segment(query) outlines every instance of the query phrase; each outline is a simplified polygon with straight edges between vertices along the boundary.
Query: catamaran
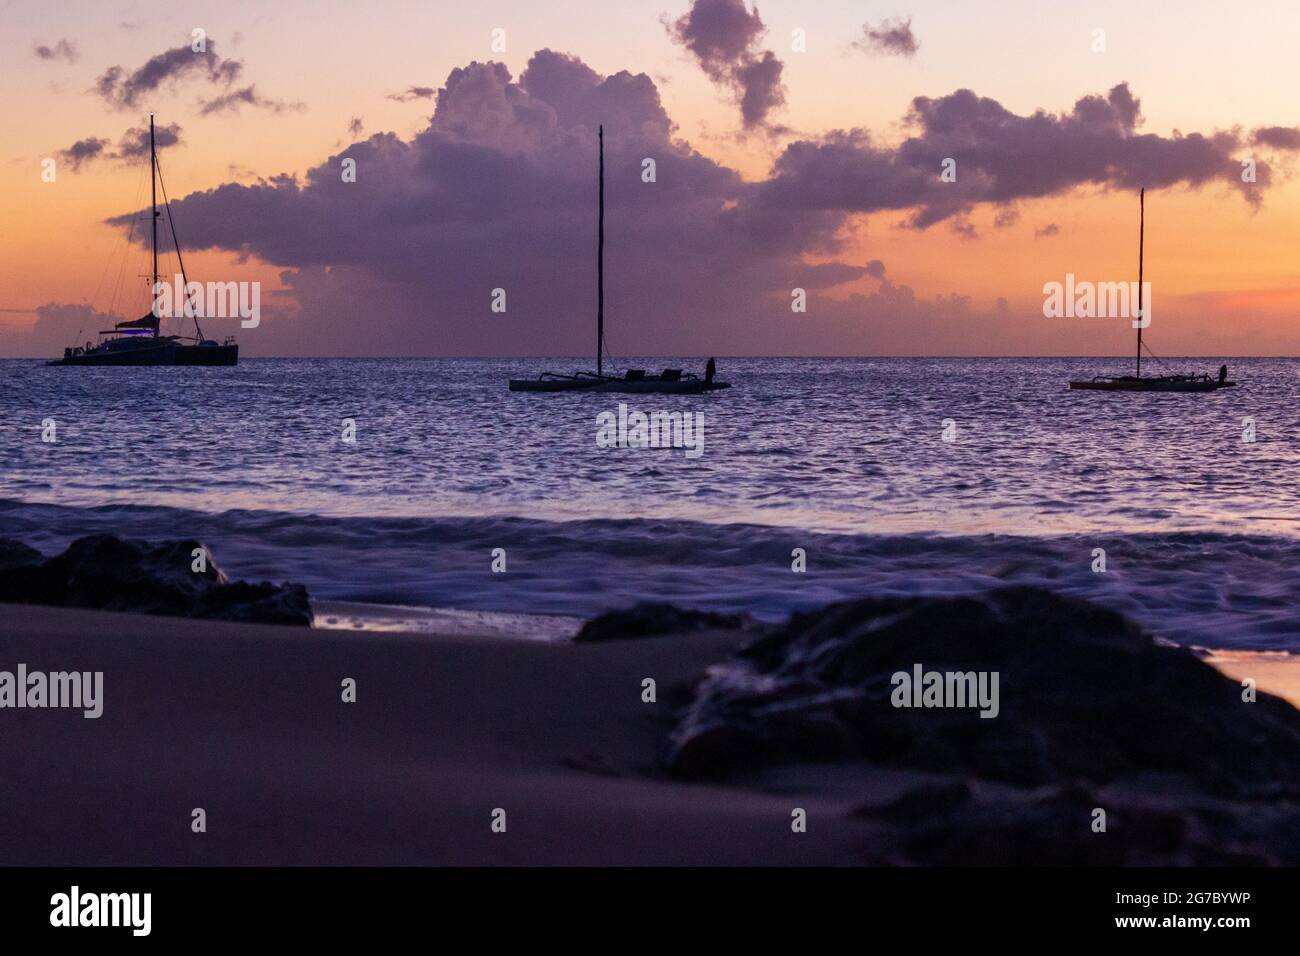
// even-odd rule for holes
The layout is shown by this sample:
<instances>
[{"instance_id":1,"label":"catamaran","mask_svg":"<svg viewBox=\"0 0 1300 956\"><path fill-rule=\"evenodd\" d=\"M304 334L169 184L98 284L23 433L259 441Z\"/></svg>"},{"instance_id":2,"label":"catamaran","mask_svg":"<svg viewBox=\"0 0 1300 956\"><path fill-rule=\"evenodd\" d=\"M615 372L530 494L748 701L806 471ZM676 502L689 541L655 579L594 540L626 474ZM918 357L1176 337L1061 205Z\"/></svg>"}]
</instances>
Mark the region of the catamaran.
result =
<instances>
[{"instance_id":1,"label":"catamaran","mask_svg":"<svg viewBox=\"0 0 1300 956\"><path fill-rule=\"evenodd\" d=\"M597 258L597 343L596 372L582 371L566 374L547 371L532 379L510 379L509 390L521 392L561 392L580 391L607 393L697 394L730 387L728 383L713 380L713 360L703 378L679 369L666 368L657 374L649 374L643 369L627 369L622 376L606 375L603 370L604 346L603 271L604 219L604 169L603 128L602 124L598 129L599 151L599 200Z\"/></svg>"},{"instance_id":2,"label":"catamaran","mask_svg":"<svg viewBox=\"0 0 1300 956\"><path fill-rule=\"evenodd\" d=\"M1069 389L1077 390L1201 393L1235 386L1236 382L1228 381L1226 364L1220 367L1218 378L1213 378L1207 374L1167 375L1142 378L1141 368L1143 344L1142 339L1142 323L1137 328L1136 373L1132 376L1097 376L1087 380L1077 380L1069 382ZM1137 289L1137 315L1140 321L1143 317L1144 192L1142 188L1140 195L1139 277Z\"/></svg>"},{"instance_id":3,"label":"catamaran","mask_svg":"<svg viewBox=\"0 0 1300 956\"><path fill-rule=\"evenodd\" d=\"M149 131L150 144L151 240L152 271L149 289L152 303L149 313L138 319L116 323L112 330L100 330L100 342L65 348L63 358L45 363L52 366L139 366L143 365L234 366L238 360L238 346L232 336L221 343L205 338L197 314L202 311L195 303L183 311L194 320L194 336L161 335L156 295L159 288L158 252L158 221L161 215L157 202L157 190L161 177L155 147L154 116L151 112ZM181 251L164 185L164 205L183 282L188 290Z\"/></svg>"}]
</instances>

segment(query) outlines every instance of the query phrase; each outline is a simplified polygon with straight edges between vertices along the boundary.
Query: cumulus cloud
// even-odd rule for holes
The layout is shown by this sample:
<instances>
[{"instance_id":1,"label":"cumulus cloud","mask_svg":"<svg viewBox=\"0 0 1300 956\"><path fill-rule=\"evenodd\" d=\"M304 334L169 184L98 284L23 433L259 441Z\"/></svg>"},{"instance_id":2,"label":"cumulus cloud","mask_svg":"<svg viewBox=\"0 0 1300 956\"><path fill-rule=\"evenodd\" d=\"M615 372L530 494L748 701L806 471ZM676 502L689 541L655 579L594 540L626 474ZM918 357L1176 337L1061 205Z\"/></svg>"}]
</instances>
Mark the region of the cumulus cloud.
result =
<instances>
[{"instance_id":1,"label":"cumulus cloud","mask_svg":"<svg viewBox=\"0 0 1300 956\"><path fill-rule=\"evenodd\" d=\"M960 296L920 301L906 285L890 281L880 260L860 261L850 228L857 214L901 210L917 228L945 220L962 235L971 232L967 215L978 205L1000 210L1081 187L1184 186L1237 182L1236 134L1149 135L1137 132L1138 104L1126 86L1080 100L1068 113L1019 115L967 91L912 102L910 135L895 146L877 142L864 131L842 131L788 145L766 180L752 181L695 151L677 135L651 78L626 71L602 76L577 58L543 49L516 79L504 64L475 62L450 71L426 127L408 139L386 131L347 145L301 175L223 184L172 202L189 247L223 251L278 268L287 293L268 313L251 346L265 354L587 354L595 315L596 129L604 124L606 155L606 317L610 348L618 354L708 353L836 354L888 340L900 349L912 348L892 330L916 319L979 348L978 311ZM812 291L807 317L791 321L790 293L796 286ZM942 158L957 158L957 182L940 182ZM494 288L507 291L506 313L489 310ZM655 182L641 180L644 159L655 159ZM357 180L344 182L342 160L355 160ZM136 212L112 220L125 228ZM876 292L852 294L868 281Z\"/></svg>"},{"instance_id":2,"label":"cumulus cloud","mask_svg":"<svg viewBox=\"0 0 1300 956\"><path fill-rule=\"evenodd\" d=\"M33 54L40 59L48 61L59 60L69 63L75 63L81 57L74 43L66 39L59 39L52 47L44 44L34 45Z\"/></svg>"},{"instance_id":3,"label":"cumulus cloud","mask_svg":"<svg viewBox=\"0 0 1300 956\"><path fill-rule=\"evenodd\" d=\"M410 86L406 90L399 93L388 94L387 99L399 102L407 102L419 99L430 99L434 97L436 93L435 89L431 87L419 86Z\"/></svg>"},{"instance_id":4,"label":"cumulus cloud","mask_svg":"<svg viewBox=\"0 0 1300 956\"><path fill-rule=\"evenodd\" d=\"M887 18L874 28L869 22L863 25L863 35L861 39L853 42L852 46L864 52L903 56L909 58L914 56L919 48L919 44L911 28L911 17L905 18Z\"/></svg>"},{"instance_id":5,"label":"cumulus cloud","mask_svg":"<svg viewBox=\"0 0 1300 956\"><path fill-rule=\"evenodd\" d=\"M908 225L922 229L968 212L981 203L1002 204L1060 194L1084 185L1128 189L1219 184L1238 189L1249 202L1257 204L1270 182L1270 166L1260 161L1255 184L1241 182L1239 154L1244 142L1238 131L1160 135L1139 133L1140 105L1126 84L1118 84L1105 95L1082 96L1069 113L1017 115L994 100L964 89L939 98L916 97L906 118L913 133L897 146L880 145L865 130L835 131L816 140L791 143L776 161L774 174L762 187L762 203L778 209L833 209L860 212L911 210ZM956 182L943 182L939 173L947 159L955 160Z\"/></svg>"},{"instance_id":6,"label":"cumulus cloud","mask_svg":"<svg viewBox=\"0 0 1300 956\"><path fill-rule=\"evenodd\" d=\"M690 10L675 21L665 24L671 38L689 51L712 81L730 89L738 99L745 128L750 129L763 126L772 110L784 104L785 92L781 81L784 64L770 51L760 49L760 39L766 31L756 6L750 11L742 0L693 0Z\"/></svg>"},{"instance_id":7,"label":"cumulus cloud","mask_svg":"<svg viewBox=\"0 0 1300 956\"><path fill-rule=\"evenodd\" d=\"M288 111L301 111L306 109L306 104L299 102L291 103L264 97L257 93L255 84L228 92L207 100L200 100L200 115L205 116L218 113L235 112L245 105L275 113L282 113Z\"/></svg>"},{"instance_id":8,"label":"cumulus cloud","mask_svg":"<svg viewBox=\"0 0 1300 956\"><path fill-rule=\"evenodd\" d=\"M1035 230L1034 235L1034 239L1052 237L1058 235L1060 231L1059 226L1055 223L1049 223Z\"/></svg>"},{"instance_id":9,"label":"cumulus cloud","mask_svg":"<svg viewBox=\"0 0 1300 956\"><path fill-rule=\"evenodd\" d=\"M4 308L0 312L36 316L35 321L23 327L0 322L0 354L17 357L36 356L48 358L60 354L63 348L94 340L99 330L110 329L123 317L100 312L85 303L55 303L51 302L31 310Z\"/></svg>"},{"instance_id":10,"label":"cumulus cloud","mask_svg":"<svg viewBox=\"0 0 1300 956\"><path fill-rule=\"evenodd\" d=\"M196 52L188 45L183 45L156 55L134 71L128 71L120 66L111 66L98 78L94 90L110 105L118 110L137 109L142 98L162 87L189 78L199 78L211 84L229 86L239 77L243 69L242 61L231 59L221 59L216 52L215 41L207 40L204 52Z\"/></svg>"}]
</instances>

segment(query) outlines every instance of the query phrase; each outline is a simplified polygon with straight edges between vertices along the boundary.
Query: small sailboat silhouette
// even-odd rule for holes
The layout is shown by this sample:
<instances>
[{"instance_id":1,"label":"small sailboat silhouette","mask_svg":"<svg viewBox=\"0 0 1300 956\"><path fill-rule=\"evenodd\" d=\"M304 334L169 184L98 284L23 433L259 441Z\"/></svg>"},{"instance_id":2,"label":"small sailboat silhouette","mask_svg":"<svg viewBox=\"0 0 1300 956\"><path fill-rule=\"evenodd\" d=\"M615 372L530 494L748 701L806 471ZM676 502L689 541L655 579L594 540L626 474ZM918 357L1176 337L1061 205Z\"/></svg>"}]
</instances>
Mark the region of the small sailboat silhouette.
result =
<instances>
[{"instance_id":1,"label":"small sailboat silhouette","mask_svg":"<svg viewBox=\"0 0 1300 956\"><path fill-rule=\"evenodd\" d=\"M533 379L510 379L509 391L526 392L567 392L571 391L678 394L696 394L731 387L725 382L715 381L713 377L714 362L711 358L705 378L677 369L667 368L657 375L649 375L642 369L627 369L622 377L606 375L603 370L604 344L604 183L604 159L603 128L602 124L598 129L599 151L599 199L597 257L597 331L596 371L565 374L547 371Z\"/></svg>"},{"instance_id":2,"label":"small sailboat silhouette","mask_svg":"<svg viewBox=\"0 0 1300 956\"><path fill-rule=\"evenodd\" d=\"M151 273L150 294L152 305L149 313L138 319L116 323L113 329L100 331L100 343L65 348L63 358L45 363L52 366L133 366L152 365L235 366L238 360L238 346L231 337L221 343L205 338L198 320L197 309L192 309L195 332L194 336L160 335L161 323L155 296L159 287L158 256L158 221L161 215L157 202L157 186L160 178L155 143L154 116L151 112L149 124L151 216ZM164 186L164 204L182 278L188 288L181 252Z\"/></svg>"},{"instance_id":3,"label":"small sailboat silhouette","mask_svg":"<svg viewBox=\"0 0 1300 956\"><path fill-rule=\"evenodd\" d=\"M1137 330L1136 372L1134 376L1097 376L1091 379L1070 381L1069 388L1074 390L1200 393L1235 386L1235 382L1227 381L1227 366L1221 366L1218 377L1213 378L1207 374L1169 375L1143 378L1141 372L1143 342L1142 337L1143 327L1139 323ZM1140 203L1139 271L1137 301L1137 316L1140 320L1144 315L1143 307L1144 231L1145 217L1144 188L1139 195Z\"/></svg>"}]
</instances>

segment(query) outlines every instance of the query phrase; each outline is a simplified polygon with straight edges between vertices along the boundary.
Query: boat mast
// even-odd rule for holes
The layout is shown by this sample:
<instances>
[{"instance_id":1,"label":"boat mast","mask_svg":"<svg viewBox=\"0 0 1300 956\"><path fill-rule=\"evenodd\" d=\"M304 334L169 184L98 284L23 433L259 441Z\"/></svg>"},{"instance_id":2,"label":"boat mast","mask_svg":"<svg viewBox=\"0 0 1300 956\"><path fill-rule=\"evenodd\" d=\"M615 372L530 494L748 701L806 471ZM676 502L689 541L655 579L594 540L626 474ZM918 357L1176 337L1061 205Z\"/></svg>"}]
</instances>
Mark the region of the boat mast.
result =
<instances>
[{"instance_id":1,"label":"boat mast","mask_svg":"<svg viewBox=\"0 0 1300 956\"><path fill-rule=\"evenodd\" d=\"M598 234L598 324L597 371L598 378L602 375L603 345L603 256L604 234L604 168L603 145L603 124L598 127L599 147L599 211Z\"/></svg>"},{"instance_id":2,"label":"boat mast","mask_svg":"<svg viewBox=\"0 0 1300 956\"><path fill-rule=\"evenodd\" d=\"M151 238L152 260L152 280L150 288L151 306L151 313L155 319L154 328L154 337L159 336L160 318L157 314L158 273L157 238L157 228L158 214L156 200L156 157L154 131L154 114L150 112L150 151L151 173Z\"/></svg>"},{"instance_id":3,"label":"boat mast","mask_svg":"<svg viewBox=\"0 0 1300 956\"><path fill-rule=\"evenodd\" d=\"M1136 360L1137 366L1136 377L1140 378L1141 371L1142 325L1144 321L1143 302L1143 264L1144 242L1144 187L1140 192L1140 228L1138 306L1137 313L1139 323L1137 331L1137 351Z\"/></svg>"}]
</instances>

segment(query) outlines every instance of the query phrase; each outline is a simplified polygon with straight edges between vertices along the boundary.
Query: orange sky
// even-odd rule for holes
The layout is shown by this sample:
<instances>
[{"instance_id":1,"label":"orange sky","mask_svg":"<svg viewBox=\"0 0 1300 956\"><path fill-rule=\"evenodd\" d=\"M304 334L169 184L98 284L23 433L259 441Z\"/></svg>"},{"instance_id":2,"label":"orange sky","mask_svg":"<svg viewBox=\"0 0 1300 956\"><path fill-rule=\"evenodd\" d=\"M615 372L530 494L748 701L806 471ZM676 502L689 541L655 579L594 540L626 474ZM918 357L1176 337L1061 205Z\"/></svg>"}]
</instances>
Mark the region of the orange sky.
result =
<instances>
[{"instance_id":1,"label":"orange sky","mask_svg":"<svg viewBox=\"0 0 1300 956\"><path fill-rule=\"evenodd\" d=\"M897 10L856 3L761 3L765 42L785 62L786 105L775 115L787 133L742 135L735 105L668 36L659 18L682 15L686 2L480 3L466 9L411 2L380 2L361 14L350 2L186 3L8 4L0 13L4 183L0 203L0 355L17 354L13 336L34 321L34 307L53 302L108 308L120 274L135 279L141 254L122 268L122 236L103 221L133 208L141 168L102 160L76 173L63 164L54 183L41 182L41 161L87 136L116 140L154 108L161 123L181 122L184 144L162 155L172 199L227 182L305 171L350 142L349 120L361 117L364 137L389 129L406 140L426 125L431 102L397 103L386 96L414 84L440 87L451 69L474 60L503 60L517 77L532 51L547 47L575 54L601 73L644 72L654 80L678 135L702 153L759 181L788 141L861 126L885 143L897 143L909 100L969 87L1019 113L1068 111L1078 97L1127 81L1141 101L1145 133L1187 132L1300 123L1292 89L1300 10L1293 2L1254 4L1248 14L1208 2L1187 2L1173 18L1164 4L1091 3L1081 10L1028 2L989 4L918 2ZM1300 354L1300 182L1284 167L1257 211L1222 185L1158 191L1147 196L1147 276L1157 290L1157 327L1150 336L1167 353ZM942 223L923 231L899 228L900 212L855 217L849 260L885 260L890 280L922 298L962 295L976 312L993 314L1001 297L1015 316L1034 317L1042 305L1042 284L1073 272L1081 278L1117 279L1136 272L1137 204L1133 195L1084 188L1055 198L1021 202L1014 226L994 228L995 207L981 206L969 217L979 237L964 239ZM196 25L208 31L223 57L239 58L260 95L306 108L278 113L254 109L200 118L196 102L211 91L191 82L164 88L133 112L112 111L89 89L109 65L137 68L155 53L185 42ZM865 57L848 48L864 21L909 13L921 48L915 57ZM935 354L1001 354L1053 350L1039 342L1027 349L984 325L963 332L948 329L929 346ZM186 258L193 275L228 272L236 256L211 251ZM240 266L240 275L275 289L281 267L254 262ZM1128 354L1130 338L1119 328L1094 342L1098 353ZM75 47L76 57L38 58L32 47L64 39ZM789 38L794 28L808 30L808 52L792 52ZM490 31L506 28L507 52L492 54ZM1107 52L1089 50L1093 29L1106 29ZM870 292L874 284L857 281L830 293ZM889 340L851 348L894 352ZM146 301L136 279L135 307ZM1055 236L1034 235L1052 223Z\"/></svg>"}]
</instances>

